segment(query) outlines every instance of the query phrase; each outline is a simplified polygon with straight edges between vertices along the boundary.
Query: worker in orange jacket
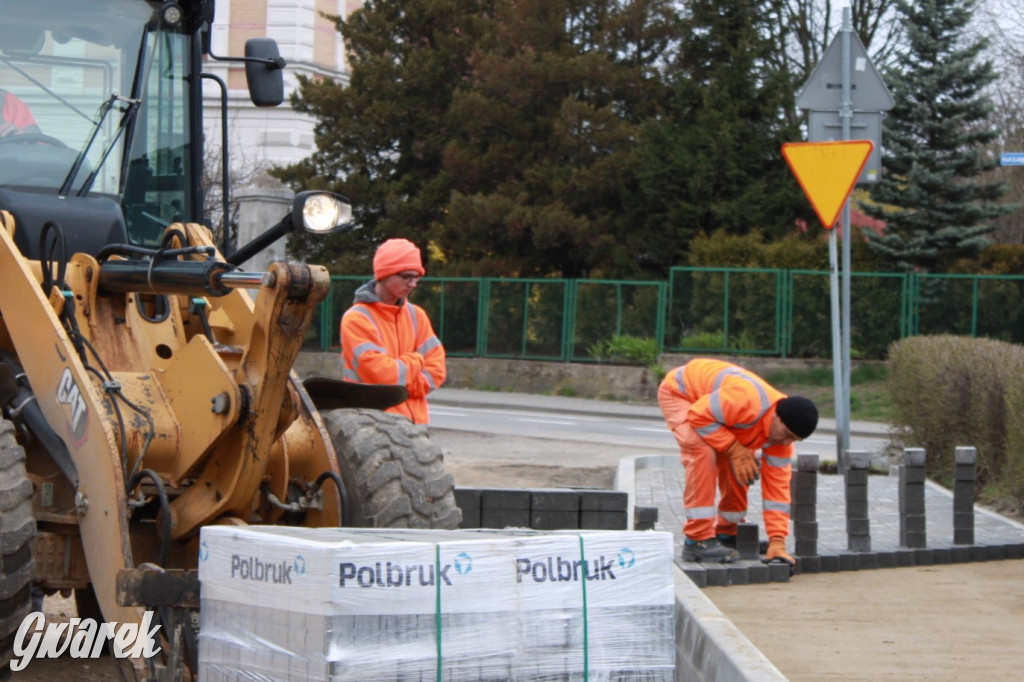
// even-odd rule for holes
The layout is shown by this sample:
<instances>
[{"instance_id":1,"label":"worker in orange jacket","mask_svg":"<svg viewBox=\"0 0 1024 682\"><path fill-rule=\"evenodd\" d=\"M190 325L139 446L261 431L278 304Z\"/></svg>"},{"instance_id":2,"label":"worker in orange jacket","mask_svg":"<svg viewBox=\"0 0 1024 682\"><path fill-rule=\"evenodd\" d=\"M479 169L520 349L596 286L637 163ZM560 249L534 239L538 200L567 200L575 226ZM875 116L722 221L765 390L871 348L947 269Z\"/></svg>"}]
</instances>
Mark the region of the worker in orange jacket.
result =
<instances>
[{"instance_id":1,"label":"worker in orange jacket","mask_svg":"<svg viewBox=\"0 0 1024 682\"><path fill-rule=\"evenodd\" d=\"M817 426L818 412L813 402L801 396L788 397L749 370L721 360L699 358L668 372L659 388L658 399L668 427L677 439L685 472L684 504L685 512L683 560L729 563L740 558L734 546L738 523L746 519L748 487L761 477L764 525L770 542L763 561L781 560L793 566L796 560L785 549L789 529L792 444L811 435ZM759 465L755 452L761 448L763 454Z\"/></svg>"},{"instance_id":2,"label":"worker in orange jacket","mask_svg":"<svg viewBox=\"0 0 1024 682\"><path fill-rule=\"evenodd\" d=\"M398 238L385 241L378 247L373 261L374 279L359 287L355 293L353 306L346 311L341 320L341 336L343 367L342 379L358 383L398 385L407 388L409 396L406 401L387 410L407 417L416 424L426 424L430 420L426 396L446 380L446 354L424 309L407 301L409 296L425 273L419 249L410 241Z\"/></svg>"}]
</instances>

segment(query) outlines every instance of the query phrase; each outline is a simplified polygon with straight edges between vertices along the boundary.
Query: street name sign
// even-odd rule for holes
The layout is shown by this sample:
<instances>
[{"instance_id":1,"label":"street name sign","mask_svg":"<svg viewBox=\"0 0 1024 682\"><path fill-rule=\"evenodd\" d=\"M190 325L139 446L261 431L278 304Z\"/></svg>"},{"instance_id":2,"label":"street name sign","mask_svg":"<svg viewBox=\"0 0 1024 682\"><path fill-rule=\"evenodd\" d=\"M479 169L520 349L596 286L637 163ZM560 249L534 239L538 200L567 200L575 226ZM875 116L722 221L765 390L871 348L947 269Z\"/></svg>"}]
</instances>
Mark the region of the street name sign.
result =
<instances>
[{"instance_id":1,"label":"street name sign","mask_svg":"<svg viewBox=\"0 0 1024 682\"><path fill-rule=\"evenodd\" d=\"M1003 152L1000 157L1000 166L1017 166L1024 165L1024 152Z\"/></svg>"}]
</instances>

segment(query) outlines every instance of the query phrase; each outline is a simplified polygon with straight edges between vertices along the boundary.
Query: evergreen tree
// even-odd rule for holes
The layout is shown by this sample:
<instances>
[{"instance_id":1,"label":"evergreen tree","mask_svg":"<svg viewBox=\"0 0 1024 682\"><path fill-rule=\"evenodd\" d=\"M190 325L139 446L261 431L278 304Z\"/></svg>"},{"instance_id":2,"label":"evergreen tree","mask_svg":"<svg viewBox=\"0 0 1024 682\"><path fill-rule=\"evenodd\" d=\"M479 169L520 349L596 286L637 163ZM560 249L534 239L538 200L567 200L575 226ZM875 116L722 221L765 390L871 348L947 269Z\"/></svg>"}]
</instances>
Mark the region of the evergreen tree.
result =
<instances>
[{"instance_id":1,"label":"evergreen tree","mask_svg":"<svg viewBox=\"0 0 1024 682\"><path fill-rule=\"evenodd\" d=\"M314 116L316 150L310 158L289 167L276 169L273 174L297 189L328 189L342 194L353 203L355 224L360 228L325 240L294 239L291 246L299 255L331 266L334 272L368 274L374 246L390 236L403 236L425 247L431 226L444 218L450 187L442 162L443 151L454 133L444 125L455 90L472 70L468 55L476 43L476 31L482 15L492 10L488 0L367 0L345 20L336 18L336 24L344 39L351 69L348 83L300 77L300 88L292 100L294 109Z\"/></svg>"},{"instance_id":2,"label":"evergreen tree","mask_svg":"<svg viewBox=\"0 0 1024 682\"><path fill-rule=\"evenodd\" d=\"M885 77L896 103L884 121L883 177L871 190L872 203L862 203L863 211L888 223L881 237L868 233L872 247L900 269L942 270L958 257L975 255L991 242L987 237L996 227L991 221L1011 208L994 202L1004 193L1004 185L985 181L980 175L996 163L985 158L984 146L999 135L986 119L993 108L984 90L996 77L991 61L979 59L988 41L974 38L966 31L975 7L974 0L899 0L908 40L897 69L889 70Z\"/></svg>"},{"instance_id":3,"label":"evergreen tree","mask_svg":"<svg viewBox=\"0 0 1024 682\"><path fill-rule=\"evenodd\" d=\"M633 209L643 235L650 237L649 258L663 272L673 265L685 264L689 243L696 235L721 229L741 236L755 229L775 238L794 232L794 219L812 215L806 200L780 154L782 143L800 139L799 129L785 124L783 112L795 97L793 84L765 65L773 48L765 39L764 22L768 3L757 0L695 0L687 4L690 13L683 25L680 58L672 67L672 94L666 98L664 116L649 121L644 127L638 152L639 193Z\"/></svg>"}]
</instances>

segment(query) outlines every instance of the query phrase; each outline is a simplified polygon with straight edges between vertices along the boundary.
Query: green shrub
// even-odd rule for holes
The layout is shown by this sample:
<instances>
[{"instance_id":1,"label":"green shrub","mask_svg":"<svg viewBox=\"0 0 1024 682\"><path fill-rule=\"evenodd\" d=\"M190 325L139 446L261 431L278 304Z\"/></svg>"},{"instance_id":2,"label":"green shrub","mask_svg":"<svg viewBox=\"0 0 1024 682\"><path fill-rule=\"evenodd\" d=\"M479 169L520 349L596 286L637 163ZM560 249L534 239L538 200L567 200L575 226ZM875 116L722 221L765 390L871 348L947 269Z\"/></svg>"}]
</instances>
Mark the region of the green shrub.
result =
<instances>
[{"instance_id":1,"label":"green shrub","mask_svg":"<svg viewBox=\"0 0 1024 682\"><path fill-rule=\"evenodd\" d=\"M922 447L926 450L928 475L948 485L952 480L955 448L960 445L977 447L977 469L979 488L995 485L1005 492L1017 495L1024 493L1024 392L1020 385L1024 372L1024 347L999 341L947 335L909 337L891 345L889 353L887 386L892 398L891 411L895 445L906 447Z\"/></svg>"},{"instance_id":2,"label":"green shrub","mask_svg":"<svg viewBox=\"0 0 1024 682\"><path fill-rule=\"evenodd\" d=\"M656 339L623 335L614 337L610 340L598 341L588 346L587 351L589 355L600 361L617 362L627 364L636 364L650 367L658 363L659 349Z\"/></svg>"}]
</instances>

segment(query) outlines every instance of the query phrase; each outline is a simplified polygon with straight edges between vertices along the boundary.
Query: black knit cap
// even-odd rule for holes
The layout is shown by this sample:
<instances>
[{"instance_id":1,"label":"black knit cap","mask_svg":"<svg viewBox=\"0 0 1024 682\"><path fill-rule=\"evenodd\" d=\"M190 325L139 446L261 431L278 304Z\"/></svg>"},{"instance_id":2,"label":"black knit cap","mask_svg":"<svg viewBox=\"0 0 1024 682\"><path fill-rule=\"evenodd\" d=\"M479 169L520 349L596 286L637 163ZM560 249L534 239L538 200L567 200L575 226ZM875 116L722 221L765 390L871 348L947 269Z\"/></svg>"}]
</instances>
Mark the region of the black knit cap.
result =
<instances>
[{"instance_id":1,"label":"black knit cap","mask_svg":"<svg viewBox=\"0 0 1024 682\"><path fill-rule=\"evenodd\" d=\"M814 403L807 398L800 396L792 396L781 399L777 404L776 413L788 429L800 439L806 439L815 431L818 421L818 411Z\"/></svg>"}]
</instances>

